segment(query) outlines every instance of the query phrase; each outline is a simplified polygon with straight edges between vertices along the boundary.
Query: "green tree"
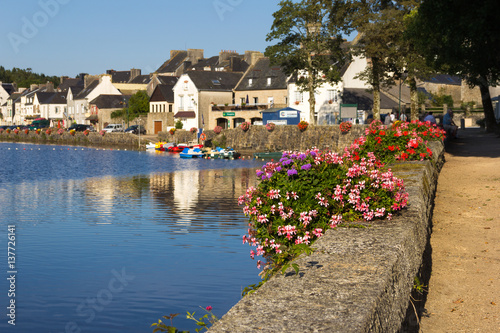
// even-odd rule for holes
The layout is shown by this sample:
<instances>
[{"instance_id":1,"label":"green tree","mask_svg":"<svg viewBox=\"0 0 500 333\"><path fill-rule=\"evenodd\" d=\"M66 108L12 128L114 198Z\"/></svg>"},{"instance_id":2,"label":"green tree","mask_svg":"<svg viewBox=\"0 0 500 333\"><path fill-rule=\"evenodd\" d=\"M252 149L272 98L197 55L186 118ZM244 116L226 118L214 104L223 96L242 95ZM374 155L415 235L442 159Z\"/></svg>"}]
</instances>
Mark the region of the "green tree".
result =
<instances>
[{"instance_id":1,"label":"green tree","mask_svg":"<svg viewBox=\"0 0 500 333\"><path fill-rule=\"evenodd\" d=\"M141 90L131 96L125 108L117 110L111 113L110 117L114 119L116 118L120 118L124 120L128 126L130 121L136 118L146 114L149 112L149 97L146 91Z\"/></svg>"},{"instance_id":2,"label":"green tree","mask_svg":"<svg viewBox=\"0 0 500 333\"><path fill-rule=\"evenodd\" d=\"M278 41L275 45L267 47L265 53L270 59L273 64L281 66L286 74L297 76L297 85L301 91L309 91L310 122L316 125L315 108L315 91L325 83L335 83L341 80L340 69L344 63L345 53L341 47L343 42L342 35L343 30L342 19L335 19L335 13L332 8L342 8L344 1L306 0L298 1L284 0L279 3L280 9L273 14L274 20L270 32L267 36L267 41ZM343 11L339 10L338 15L344 15Z\"/></svg>"},{"instance_id":3,"label":"green tree","mask_svg":"<svg viewBox=\"0 0 500 333\"><path fill-rule=\"evenodd\" d=\"M373 96L373 113L374 119L380 119L380 91L382 86L387 86L394 85L394 73L397 73L396 65L398 46L396 42L402 31L401 22L401 6L397 1L383 0L358 0L351 3L352 8L354 8L351 23L353 28L357 30L360 34L359 42L353 45L353 53L364 57L369 60L369 65L365 70L358 74L358 78L365 80L371 85Z\"/></svg>"},{"instance_id":4,"label":"green tree","mask_svg":"<svg viewBox=\"0 0 500 333\"><path fill-rule=\"evenodd\" d=\"M500 81L500 26L498 22L498 13L500 13L500 2L496 0L477 0L472 3L466 0L423 0L418 12L414 30L418 32L415 36L415 42L421 53L425 55L428 62L438 71L460 76L467 81L470 86L479 86L481 93L487 131L492 132L498 129L489 92L489 85L496 86Z\"/></svg>"}]
</instances>

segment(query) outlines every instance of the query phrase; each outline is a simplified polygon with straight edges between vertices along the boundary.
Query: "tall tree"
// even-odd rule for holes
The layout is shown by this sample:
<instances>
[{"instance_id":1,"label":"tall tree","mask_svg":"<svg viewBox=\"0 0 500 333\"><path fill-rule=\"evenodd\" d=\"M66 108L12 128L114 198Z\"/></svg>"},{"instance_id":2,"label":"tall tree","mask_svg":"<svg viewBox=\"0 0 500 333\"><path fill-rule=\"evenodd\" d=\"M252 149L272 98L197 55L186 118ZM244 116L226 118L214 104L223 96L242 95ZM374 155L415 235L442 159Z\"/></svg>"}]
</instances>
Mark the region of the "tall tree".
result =
<instances>
[{"instance_id":1,"label":"tall tree","mask_svg":"<svg viewBox=\"0 0 500 333\"><path fill-rule=\"evenodd\" d=\"M350 4L356 9L352 18L351 25L362 35L358 43L352 46L354 54L361 55L368 59L370 65L357 76L365 80L372 86L373 98L373 115L374 119L379 119L380 115L380 91L382 86L394 85L394 72L397 49L397 45L395 41L401 32L401 25L397 18L400 14L401 7L399 3L395 1L385 0L357 0Z\"/></svg>"},{"instance_id":2,"label":"tall tree","mask_svg":"<svg viewBox=\"0 0 500 333\"><path fill-rule=\"evenodd\" d=\"M298 1L284 0L279 3L280 9L273 14L274 19L271 31L267 36L267 41L277 41L276 45L268 46L265 53L270 59L273 64L280 65L288 75L298 75L297 84L300 90L309 92L310 120L312 124L316 125L315 108L315 91L325 83L335 83L341 80L340 68L343 64L345 55L342 46L343 41L342 37L343 27L338 24L331 24L333 7L341 7L345 1L307 0Z\"/></svg>"},{"instance_id":3,"label":"tall tree","mask_svg":"<svg viewBox=\"0 0 500 333\"><path fill-rule=\"evenodd\" d=\"M498 22L498 13L500 13L500 2L496 0L477 0L472 3L466 0L424 0L419 8L414 30L419 32L415 40L421 52L426 55L428 62L439 71L461 76L472 86L479 86L481 93L487 131L492 132L498 130L488 86L496 86L500 81L500 26Z\"/></svg>"}]
</instances>

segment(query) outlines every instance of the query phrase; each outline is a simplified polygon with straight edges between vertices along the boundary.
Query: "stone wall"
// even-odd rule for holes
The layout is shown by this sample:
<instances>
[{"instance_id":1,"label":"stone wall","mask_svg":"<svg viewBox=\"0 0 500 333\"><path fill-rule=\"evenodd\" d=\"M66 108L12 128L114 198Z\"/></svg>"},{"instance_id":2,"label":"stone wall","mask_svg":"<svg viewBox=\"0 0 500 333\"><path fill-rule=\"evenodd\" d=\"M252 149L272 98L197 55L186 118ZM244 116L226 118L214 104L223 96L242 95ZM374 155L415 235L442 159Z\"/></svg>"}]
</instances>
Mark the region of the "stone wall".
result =
<instances>
[{"instance_id":1,"label":"stone wall","mask_svg":"<svg viewBox=\"0 0 500 333\"><path fill-rule=\"evenodd\" d=\"M344 333L383 332L400 332L407 316L413 286L415 276L419 275L424 265L424 255L429 243L433 202L439 171L444 161L442 144L434 142L430 144L434 154L433 162L428 161L397 164L392 167L396 174L404 179L410 196L408 209L390 221L376 221L366 228L340 228L329 230L314 245L315 252L309 256L302 256L294 261L301 267L297 276L291 268L283 275L274 276L254 293L246 296L239 302L212 327L208 332L340 332Z\"/></svg>"},{"instance_id":2,"label":"stone wall","mask_svg":"<svg viewBox=\"0 0 500 333\"><path fill-rule=\"evenodd\" d=\"M138 136L132 134L118 133L108 133L103 136L96 132L91 132L87 137L81 132L76 132L74 136L67 132L60 135L55 131L48 135L43 132L36 134L33 130L26 134L22 131L17 134L12 132L8 135L5 131L0 134L0 141L15 142L19 142L41 144L73 145L84 146L109 147L128 149L138 149L139 140ZM141 142L143 149L147 141L143 139Z\"/></svg>"},{"instance_id":3,"label":"stone wall","mask_svg":"<svg viewBox=\"0 0 500 333\"><path fill-rule=\"evenodd\" d=\"M205 131L207 138L207 143L217 144L221 146L228 146L239 151L271 151L294 150L304 150L314 147L324 150L338 151L349 146L355 139L364 134L365 125L354 125L349 133L344 134L340 131L339 126L309 126L303 133L294 125L288 126L277 126L271 133L263 126L250 126L249 130L245 132L240 128L223 130L220 134L216 134L213 130ZM192 140L196 140L196 135L184 130L178 130L173 136L168 133L159 133L159 137L162 141L173 142L188 142Z\"/></svg>"}]
</instances>

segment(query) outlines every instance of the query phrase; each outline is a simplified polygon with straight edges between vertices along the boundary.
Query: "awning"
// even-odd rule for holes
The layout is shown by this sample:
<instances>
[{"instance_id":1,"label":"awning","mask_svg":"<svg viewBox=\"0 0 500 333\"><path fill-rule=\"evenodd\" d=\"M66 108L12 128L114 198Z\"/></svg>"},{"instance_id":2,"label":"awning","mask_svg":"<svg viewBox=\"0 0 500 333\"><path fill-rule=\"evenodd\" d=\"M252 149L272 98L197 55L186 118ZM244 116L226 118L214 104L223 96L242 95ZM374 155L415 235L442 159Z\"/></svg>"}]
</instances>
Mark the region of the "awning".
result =
<instances>
[{"instance_id":1,"label":"awning","mask_svg":"<svg viewBox=\"0 0 500 333\"><path fill-rule=\"evenodd\" d=\"M181 111L174 115L174 118L196 118L196 113L193 111Z\"/></svg>"},{"instance_id":2,"label":"awning","mask_svg":"<svg viewBox=\"0 0 500 333\"><path fill-rule=\"evenodd\" d=\"M93 121L97 121L98 119L98 115L94 114L91 114L90 116L86 118L86 120Z\"/></svg>"}]
</instances>

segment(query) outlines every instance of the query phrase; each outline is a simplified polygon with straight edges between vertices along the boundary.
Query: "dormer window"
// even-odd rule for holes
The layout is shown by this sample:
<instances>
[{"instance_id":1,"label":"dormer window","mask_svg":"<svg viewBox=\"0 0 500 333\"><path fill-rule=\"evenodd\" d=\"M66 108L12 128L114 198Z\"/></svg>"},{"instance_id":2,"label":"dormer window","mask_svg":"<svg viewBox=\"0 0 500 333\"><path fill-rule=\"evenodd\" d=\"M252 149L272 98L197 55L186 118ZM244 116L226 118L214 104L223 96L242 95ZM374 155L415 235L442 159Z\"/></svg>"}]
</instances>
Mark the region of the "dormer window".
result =
<instances>
[{"instance_id":1,"label":"dormer window","mask_svg":"<svg viewBox=\"0 0 500 333\"><path fill-rule=\"evenodd\" d=\"M270 86L272 82L272 78L270 77L268 77L267 80L267 86Z\"/></svg>"},{"instance_id":2,"label":"dormer window","mask_svg":"<svg viewBox=\"0 0 500 333\"><path fill-rule=\"evenodd\" d=\"M248 85L251 86L252 86L253 82L253 80L254 79L250 78L248 80Z\"/></svg>"}]
</instances>

